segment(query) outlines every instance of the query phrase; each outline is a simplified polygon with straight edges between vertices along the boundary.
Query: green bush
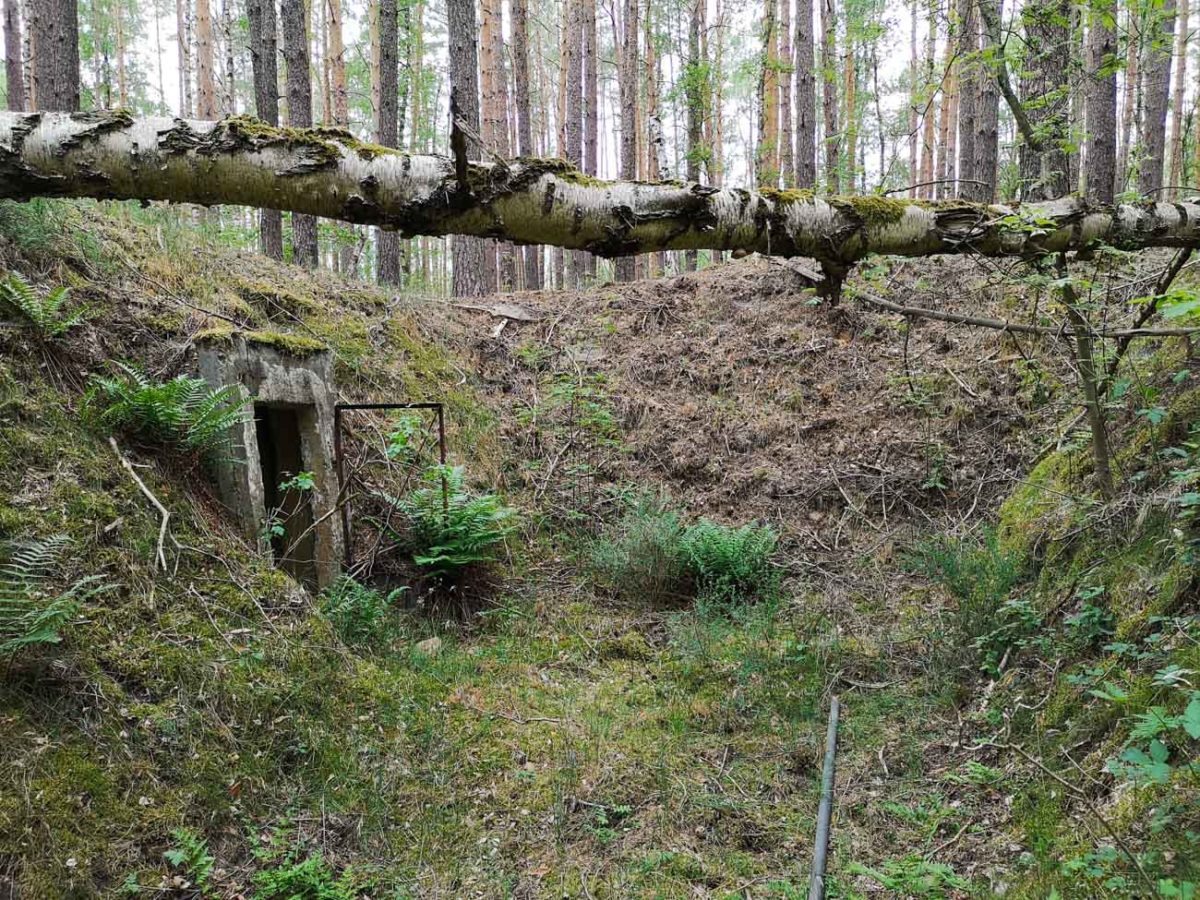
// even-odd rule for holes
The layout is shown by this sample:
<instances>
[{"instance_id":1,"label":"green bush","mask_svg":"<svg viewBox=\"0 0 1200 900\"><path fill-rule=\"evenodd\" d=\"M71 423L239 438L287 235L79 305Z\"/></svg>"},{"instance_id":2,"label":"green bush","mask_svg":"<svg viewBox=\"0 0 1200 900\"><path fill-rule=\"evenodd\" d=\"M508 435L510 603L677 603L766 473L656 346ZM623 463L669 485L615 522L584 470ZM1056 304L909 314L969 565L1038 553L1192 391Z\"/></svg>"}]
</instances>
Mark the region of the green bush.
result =
<instances>
[{"instance_id":1,"label":"green bush","mask_svg":"<svg viewBox=\"0 0 1200 900\"><path fill-rule=\"evenodd\" d=\"M43 295L18 273L13 272L0 281L0 311L17 317L30 327L40 341L47 341L61 336L83 321L87 315L86 307L70 310L66 308L70 293L66 287L56 287Z\"/></svg>"},{"instance_id":2,"label":"green bush","mask_svg":"<svg viewBox=\"0 0 1200 900\"><path fill-rule=\"evenodd\" d=\"M621 521L591 546L592 565L599 582L621 594L654 602L696 596L707 601L730 605L772 596L778 588L778 572L770 562L778 543L778 534L769 526L744 525L736 528L705 520L685 527L679 515L660 499L643 496L629 509Z\"/></svg>"},{"instance_id":3,"label":"green bush","mask_svg":"<svg viewBox=\"0 0 1200 900\"><path fill-rule=\"evenodd\" d=\"M252 398L243 396L240 386L234 385L214 389L203 380L180 375L168 382L155 382L133 367L116 363L120 373L117 377L94 376L87 403L102 427L115 431L125 431L149 442L172 445L188 451L204 454L215 452L227 439L229 429L246 419Z\"/></svg>"},{"instance_id":4,"label":"green bush","mask_svg":"<svg viewBox=\"0 0 1200 900\"><path fill-rule=\"evenodd\" d=\"M254 877L255 892L253 896L254 900L354 900L358 896L352 878L348 875L337 877L319 853L298 862L287 861L273 868L259 872Z\"/></svg>"},{"instance_id":5,"label":"green bush","mask_svg":"<svg viewBox=\"0 0 1200 900\"><path fill-rule=\"evenodd\" d=\"M690 594L690 585L682 548L684 528L679 516L660 499L642 495L629 509L621 521L591 546L591 563L597 578L604 585L622 595L659 603Z\"/></svg>"},{"instance_id":6,"label":"green bush","mask_svg":"<svg viewBox=\"0 0 1200 900\"><path fill-rule=\"evenodd\" d=\"M321 611L330 622L338 635L346 644L368 644L387 639L390 632L390 618L396 602L407 588L400 588L386 594L361 584L349 576L342 576L321 595Z\"/></svg>"},{"instance_id":7,"label":"green bush","mask_svg":"<svg viewBox=\"0 0 1200 900\"><path fill-rule=\"evenodd\" d=\"M491 563L497 559L504 541L514 528L515 509L504 504L498 496L490 493L475 493L466 488L463 467L436 466L427 470L423 478L424 485L395 503L408 521L407 534L401 534L385 525L385 530L395 541L412 549L414 563L443 577L450 577L470 566Z\"/></svg>"},{"instance_id":8,"label":"green bush","mask_svg":"<svg viewBox=\"0 0 1200 900\"><path fill-rule=\"evenodd\" d=\"M1000 548L996 533L989 531L979 540L972 541L940 536L921 542L906 559L908 569L943 585L957 599L954 644L957 648L976 651L985 667L997 664L1006 650L1017 645L1037 627L1041 618L1026 601L1009 601L1009 595L1026 574L1022 555Z\"/></svg>"},{"instance_id":9,"label":"green bush","mask_svg":"<svg viewBox=\"0 0 1200 900\"><path fill-rule=\"evenodd\" d=\"M7 559L0 567L0 657L9 656L28 646L59 643L60 630L74 618L87 600L109 589L101 576L88 576L78 580L62 591L49 587L54 575L61 567L63 555L72 542L66 536L57 536L45 540L10 544L3 555Z\"/></svg>"},{"instance_id":10,"label":"green bush","mask_svg":"<svg viewBox=\"0 0 1200 900\"><path fill-rule=\"evenodd\" d=\"M686 567L695 581L699 596L706 600L727 604L734 604L753 599L762 599L772 596L778 588L778 572L770 561L778 546L778 535L771 526L747 524L736 528L702 519L699 523L686 529L681 539L681 548Z\"/></svg>"}]
</instances>

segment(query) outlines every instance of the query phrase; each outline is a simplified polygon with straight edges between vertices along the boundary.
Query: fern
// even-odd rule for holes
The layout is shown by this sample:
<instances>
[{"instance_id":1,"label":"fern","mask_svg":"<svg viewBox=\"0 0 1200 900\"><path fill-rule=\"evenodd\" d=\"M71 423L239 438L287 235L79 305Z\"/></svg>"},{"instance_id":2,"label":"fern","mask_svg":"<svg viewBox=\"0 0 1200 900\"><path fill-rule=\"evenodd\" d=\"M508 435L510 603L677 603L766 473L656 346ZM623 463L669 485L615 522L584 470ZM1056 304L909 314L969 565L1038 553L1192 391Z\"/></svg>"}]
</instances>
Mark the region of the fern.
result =
<instances>
[{"instance_id":1,"label":"fern","mask_svg":"<svg viewBox=\"0 0 1200 900\"><path fill-rule=\"evenodd\" d=\"M94 376L88 405L97 410L99 422L108 429L131 432L151 442L175 445L189 451L208 453L219 447L226 439L230 429L245 420L252 397L243 396L239 386L233 385L215 389L203 380L180 375L168 382L155 382L132 366L115 363L120 373L117 377Z\"/></svg>"},{"instance_id":2,"label":"fern","mask_svg":"<svg viewBox=\"0 0 1200 900\"><path fill-rule=\"evenodd\" d=\"M65 536L57 536L45 540L13 544L8 547L7 561L0 566L0 657L9 656L28 646L54 644L60 641L60 632L79 612L85 602L110 588L101 576L85 576L60 593L51 589L49 583L71 541Z\"/></svg>"},{"instance_id":3,"label":"fern","mask_svg":"<svg viewBox=\"0 0 1200 900\"><path fill-rule=\"evenodd\" d=\"M13 272L0 281L0 309L25 321L35 332L40 340L50 340L61 336L83 321L87 315L86 307L70 311L65 308L70 296L69 289L61 286L54 288L43 296L21 274Z\"/></svg>"},{"instance_id":4,"label":"fern","mask_svg":"<svg viewBox=\"0 0 1200 900\"><path fill-rule=\"evenodd\" d=\"M390 618L392 610L407 588L399 588L387 594L364 585L347 575L343 575L321 595L321 610L343 642L350 644L367 644L386 639L390 631Z\"/></svg>"},{"instance_id":5,"label":"fern","mask_svg":"<svg viewBox=\"0 0 1200 900\"><path fill-rule=\"evenodd\" d=\"M758 526L749 524L736 528L720 525L707 520L702 520L684 531L681 543L681 551L688 569L692 572L701 596L707 599L730 603L769 596L778 586L778 573L770 561L778 545L778 534L768 525Z\"/></svg>"},{"instance_id":6,"label":"fern","mask_svg":"<svg viewBox=\"0 0 1200 900\"><path fill-rule=\"evenodd\" d=\"M424 477L426 484L400 500L392 500L408 520L409 534L405 537L384 526L390 537L414 549L413 562L444 576L448 576L473 564L485 564L495 561L502 543L514 527L515 510L507 506L494 494L476 494L466 489L463 467L438 466L428 470Z\"/></svg>"}]
</instances>

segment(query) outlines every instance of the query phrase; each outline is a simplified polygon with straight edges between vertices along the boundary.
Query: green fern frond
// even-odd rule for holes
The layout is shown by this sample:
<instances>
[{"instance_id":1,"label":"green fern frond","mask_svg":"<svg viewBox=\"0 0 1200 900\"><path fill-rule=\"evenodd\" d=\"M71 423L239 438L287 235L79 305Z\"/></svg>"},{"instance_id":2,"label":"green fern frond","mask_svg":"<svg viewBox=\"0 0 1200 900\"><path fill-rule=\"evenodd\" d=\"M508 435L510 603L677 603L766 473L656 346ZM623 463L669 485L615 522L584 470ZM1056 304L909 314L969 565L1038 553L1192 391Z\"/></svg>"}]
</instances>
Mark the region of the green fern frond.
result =
<instances>
[{"instance_id":1,"label":"green fern frond","mask_svg":"<svg viewBox=\"0 0 1200 900\"><path fill-rule=\"evenodd\" d=\"M69 288L61 286L52 289L43 297L21 274L12 272L0 281L0 307L9 314L24 320L43 341L62 336L85 319L88 312L85 307L68 313L65 308L70 296Z\"/></svg>"}]
</instances>

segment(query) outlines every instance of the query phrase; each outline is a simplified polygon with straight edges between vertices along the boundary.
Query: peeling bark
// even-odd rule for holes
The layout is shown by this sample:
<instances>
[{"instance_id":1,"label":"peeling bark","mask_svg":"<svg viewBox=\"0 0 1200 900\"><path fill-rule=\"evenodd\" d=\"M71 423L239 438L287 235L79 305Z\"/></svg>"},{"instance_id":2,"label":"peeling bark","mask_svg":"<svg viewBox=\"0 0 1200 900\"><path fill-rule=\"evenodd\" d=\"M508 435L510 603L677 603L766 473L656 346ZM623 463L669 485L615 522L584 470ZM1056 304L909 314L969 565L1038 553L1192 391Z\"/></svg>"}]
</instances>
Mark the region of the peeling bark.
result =
<instances>
[{"instance_id":1,"label":"peeling bark","mask_svg":"<svg viewBox=\"0 0 1200 900\"><path fill-rule=\"evenodd\" d=\"M1017 207L948 201L936 203L874 197L816 197L808 192L751 191L680 183L601 182L560 161L525 158L507 165L469 162L465 187L458 184L452 158L414 154L363 143L341 129L277 129L243 117L210 122L134 117L120 111L88 114L0 114L0 200L49 196L255 206L379 226L410 235L468 235L586 250L608 257L665 250L736 249L785 257L811 256L836 271L872 253L914 256L971 252L991 256L1022 256L1082 249L1102 241L1130 250L1152 246L1200 248L1200 204L1149 202L1111 207L1073 197Z\"/></svg>"}]
</instances>

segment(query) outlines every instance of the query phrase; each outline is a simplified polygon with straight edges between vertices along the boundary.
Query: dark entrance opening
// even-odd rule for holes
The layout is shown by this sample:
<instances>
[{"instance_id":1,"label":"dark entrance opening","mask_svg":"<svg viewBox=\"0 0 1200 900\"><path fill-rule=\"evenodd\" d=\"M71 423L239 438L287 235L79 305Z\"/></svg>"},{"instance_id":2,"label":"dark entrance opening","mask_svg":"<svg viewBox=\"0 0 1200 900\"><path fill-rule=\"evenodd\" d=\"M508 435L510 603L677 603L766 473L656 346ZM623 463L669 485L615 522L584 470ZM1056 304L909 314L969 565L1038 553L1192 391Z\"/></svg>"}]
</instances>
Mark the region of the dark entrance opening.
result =
<instances>
[{"instance_id":1,"label":"dark entrance opening","mask_svg":"<svg viewBox=\"0 0 1200 900\"><path fill-rule=\"evenodd\" d=\"M307 469L302 436L307 411L303 407L255 404L255 423L264 492L264 502L273 554L277 565L311 590L317 589L316 544L312 508L308 492L295 488L281 489L281 485Z\"/></svg>"}]
</instances>

